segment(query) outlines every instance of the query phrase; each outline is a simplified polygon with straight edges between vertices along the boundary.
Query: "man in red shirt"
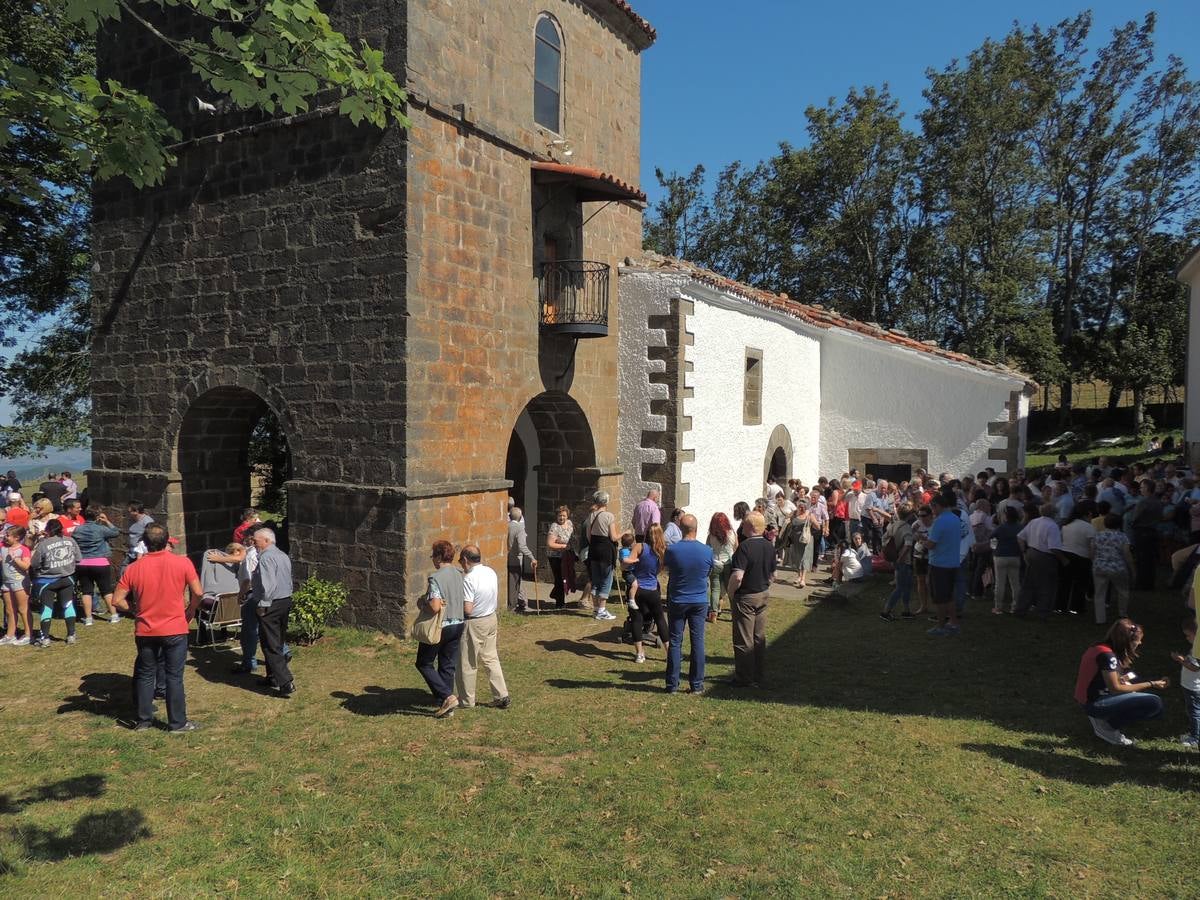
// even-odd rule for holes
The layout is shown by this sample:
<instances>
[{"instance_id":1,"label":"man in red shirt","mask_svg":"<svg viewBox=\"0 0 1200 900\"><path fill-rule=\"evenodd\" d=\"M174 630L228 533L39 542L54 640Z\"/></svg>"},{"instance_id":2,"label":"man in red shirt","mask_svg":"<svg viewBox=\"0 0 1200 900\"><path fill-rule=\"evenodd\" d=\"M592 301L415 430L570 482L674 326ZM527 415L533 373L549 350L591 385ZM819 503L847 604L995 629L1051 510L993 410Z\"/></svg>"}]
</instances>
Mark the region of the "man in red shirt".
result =
<instances>
[{"instance_id":1,"label":"man in red shirt","mask_svg":"<svg viewBox=\"0 0 1200 900\"><path fill-rule=\"evenodd\" d=\"M147 526L142 537L148 552L125 570L113 595L112 604L118 610L129 613L131 606L128 598L132 593L137 651L134 673L137 714L136 731L147 730L153 726L156 671L162 662L165 666L168 727L171 733L194 731L198 726L187 718L183 681L183 673L186 660L189 625L201 602L202 590L196 570L188 558L173 554L168 548L168 530L158 523ZM185 588L190 592L190 602L185 608L183 597Z\"/></svg>"}]
</instances>

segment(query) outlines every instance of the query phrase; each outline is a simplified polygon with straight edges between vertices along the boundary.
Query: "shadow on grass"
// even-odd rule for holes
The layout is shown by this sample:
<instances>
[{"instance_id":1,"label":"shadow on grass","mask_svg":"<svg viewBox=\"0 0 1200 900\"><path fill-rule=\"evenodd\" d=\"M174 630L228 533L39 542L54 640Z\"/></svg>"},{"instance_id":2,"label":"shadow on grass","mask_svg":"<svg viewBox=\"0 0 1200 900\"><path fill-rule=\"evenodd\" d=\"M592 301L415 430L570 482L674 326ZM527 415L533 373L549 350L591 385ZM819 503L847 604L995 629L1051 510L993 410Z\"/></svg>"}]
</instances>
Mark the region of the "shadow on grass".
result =
<instances>
[{"instance_id":1,"label":"shadow on grass","mask_svg":"<svg viewBox=\"0 0 1200 900\"><path fill-rule=\"evenodd\" d=\"M67 831L30 826L24 826L14 833L23 846L22 857L39 862L58 862L68 858L97 854L108 854L150 836L150 831L145 822L144 814L136 808L126 808L99 813L91 813L83 816ZM0 866L12 872L12 866L0 860Z\"/></svg>"},{"instance_id":2,"label":"shadow on grass","mask_svg":"<svg viewBox=\"0 0 1200 900\"><path fill-rule=\"evenodd\" d=\"M854 598L818 602L768 645L766 689L741 690L714 679L707 692L718 699L778 703L896 715L981 720L1018 732L1078 738L1087 724L1072 695L1079 659L1086 647L1102 638L1105 628L1094 624L1088 616L1056 616L1045 622L992 615L990 600L969 601L960 637L932 637L925 632L933 623L923 619L883 622L877 617L889 588L887 576L877 576ZM1168 657L1181 641L1178 595L1161 590L1152 594L1134 594L1132 616L1146 627L1146 640L1135 668L1144 677L1177 676L1179 668ZM1141 733L1149 739L1178 734L1185 722L1180 690L1160 692L1168 707L1163 721L1147 725ZM793 602L786 594L770 602L775 609Z\"/></svg>"},{"instance_id":3,"label":"shadow on grass","mask_svg":"<svg viewBox=\"0 0 1200 900\"><path fill-rule=\"evenodd\" d=\"M5 829L7 836L21 846L16 858L36 862L58 862L68 858L96 854L107 854L151 835L143 813L134 807L99 813L89 813L77 820L69 830L46 828L29 824L25 817ZM30 789L18 796L0 795L0 814L15 815L22 813L31 805L53 801L62 802L77 799L96 799L103 795L107 786L106 776L99 774L88 774L60 780ZM17 874L20 870L17 863L0 856L0 875Z\"/></svg>"},{"instance_id":4,"label":"shadow on grass","mask_svg":"<svg viewBox=\"0 0 1200 900\"><path fill-rule=\"evenodd\" d=\"M536 641L537 645L551 652L568 652L583 658L627 659L630 652L598 646L592 639L576 640L565 638ZM620 646L620 642L608 640L607 643L613 646Z\"/></svg>"},{"instance_id":5,"label":"shadow on grass","mask_svg":"<svg viewBox=\"0 0 1200 900\"><path fill-rule=\"evenodd\" d=\"M354 714L368 717L394 714L432 716L435 703L430 691L413 688L400 688L390 689L375 685L363 687L363 692L358 694L342 691L332 692L330 696L341 701L341 707Z\"/></svg>"},{"instance_id":6,"label":"shadow on grass","mask_svg":"<svg viewBox=\"0 0 1200 900\"><path fill-rule=\"evenodd\" d=\"M550 687L566 689L590 689L605 688L650 693L664 693L664 674L662 665L649 665L645 668L633 670L611 669L607 674L614 675L625 683L618 683L611 680L583 680L554 678L543 681Z\"/></svg>"},{"instance_id":7,"label":"shadow on grass","mask_svg":"<svg viewBox=\"0 0 1200 900\"><path fill-rule=\"evenodd\" d=\"M74 712L83 712L118 720L134 715L135 708L132 676L128 674L109 672L107 673L89 673L82 676L77 695L65 697L63 703L55 710L59 715Z\"/></svg>"},{"instance_id":8,"label":"shadow on grass","mask_svg":"<svg viewBox=\"0 0 1200 900\"><path fill-rule=\"evenodd\" d=\"M260 683L260 676L256 674L234 672L234 667L242 662L240 648L235 649L233 645L190 646L186 665L194 670L198 676L211 683L233 686L255 693L272 696L275 692ZM265 669L258 670L265 674Z\"/></svg>"},{"instance_id":9,"label":"shadow on grass","mask_svg":"<svg viewBox=\"0 0 1200 900\"><path fill-rule=\"evenodd\" d=\"M18 814L28 806L39 803L53 801L66 801L79 798L99 798L106 789L106 776L99 774L87 774L61 780L30 789L16 797L6 794L0 794L0 814L9 815Z\"/></svg>"},{"instance_id":10,"label":"shadow on grass","mask_svg":"<svg viewBox=\"0 0 1200 900\"><path fill-rule=\"evenodd\" d=\"M1157 749L1127 748L1122 749L1088 742L1086 748L1100 758L1091 758L1077 755L1076 750L1086 742L1082 737L1078 745L1035 740L1025 741L1021 747L979 743L962 744L962 749L983 754L1055 780L1066 781L1089 787L1104 787L1119 783L1129 783L1193 794L1197 789L1197 768L1200 758L1194 750L1165 751Z\"/></svg>"}]
</instances>

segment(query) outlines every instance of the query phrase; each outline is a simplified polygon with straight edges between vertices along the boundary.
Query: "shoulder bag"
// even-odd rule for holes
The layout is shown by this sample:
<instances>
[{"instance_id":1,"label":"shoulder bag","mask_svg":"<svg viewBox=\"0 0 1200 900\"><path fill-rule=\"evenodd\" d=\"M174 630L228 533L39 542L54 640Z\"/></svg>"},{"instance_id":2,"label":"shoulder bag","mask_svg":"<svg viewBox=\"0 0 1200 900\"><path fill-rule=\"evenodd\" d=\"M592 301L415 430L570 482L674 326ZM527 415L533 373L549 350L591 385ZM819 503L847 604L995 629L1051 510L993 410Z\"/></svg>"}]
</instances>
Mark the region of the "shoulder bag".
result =
<instances>
[{"instance_id":1,"label":"shoulder bag","mask_svg":"<svg viewBox=\"0 0 1200 900\"><path fill-rule=\"evenodd\" d=\"M412 636L421 643L431 645L436 645L440 643L444 617L445 605L443 601L441 609L435 613L430 610L425 602L421 604L419 614L412 626Z\"/></svg>"}]
</instances>

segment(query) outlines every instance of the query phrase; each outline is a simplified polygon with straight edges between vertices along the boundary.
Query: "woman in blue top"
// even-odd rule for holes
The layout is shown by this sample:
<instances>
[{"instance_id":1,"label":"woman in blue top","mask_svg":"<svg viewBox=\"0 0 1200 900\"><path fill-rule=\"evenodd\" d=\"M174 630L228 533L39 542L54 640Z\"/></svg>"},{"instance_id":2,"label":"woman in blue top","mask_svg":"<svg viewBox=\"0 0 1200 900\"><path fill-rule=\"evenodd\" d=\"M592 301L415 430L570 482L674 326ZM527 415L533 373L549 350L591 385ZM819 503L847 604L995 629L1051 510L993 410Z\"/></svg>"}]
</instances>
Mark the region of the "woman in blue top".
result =
<instances>
[{"instance_id":1,"label":"woman in blue top","mask_svg":"<svg viewBox=\"0 0 1200 900\"><path fill-rule=\"evenodd\" d=\"M635 596L636 608L631 608L632 623L636 658L636 662L645 662L643 643L645 616L651 616L655 622L661 643L666 646L668 628L659 586L658 574L662 567L666 548L664 532L660 525L654 524L650 526L646 542L633 544L630 561L637 588Z\"/></svg>"}]
</instances>

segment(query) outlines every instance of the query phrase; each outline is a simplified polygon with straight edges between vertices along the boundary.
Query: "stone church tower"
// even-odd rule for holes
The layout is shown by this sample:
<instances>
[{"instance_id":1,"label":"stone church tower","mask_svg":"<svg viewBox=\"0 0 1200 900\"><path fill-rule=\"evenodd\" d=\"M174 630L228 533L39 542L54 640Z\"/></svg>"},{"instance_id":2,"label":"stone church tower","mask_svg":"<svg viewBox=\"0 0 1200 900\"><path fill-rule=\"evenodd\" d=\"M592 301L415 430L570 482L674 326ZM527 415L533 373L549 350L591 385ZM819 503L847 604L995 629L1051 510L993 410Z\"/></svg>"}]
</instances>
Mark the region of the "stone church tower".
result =
<instances>
[{"instance_id":1,"label":"stone church tower","mask_svg":"<svg viewBox=\"0 0 1200 900\"><path fill-rule=\"evenodd\" d=\"M633 186L640 164L640 53L654 41L654 30L622 0L342 0L330 10L337 28L384 51L388 65L409 92L410 129L355 127L329 109L272 121L238 112L192 115L188 102L204 89L142 30L114 28L101 47L102 70L153 96L185 136L165 186L147 191L112 182L95 189L92 501L116 510L136 498L183 540L190 557L228 542L239 509L250 501L249 439L265 416L279 422L291 460L285 513L296 572L344 581L351 590L350 623L399 631L405 627L406 606L423 588L432 540L478 541L488 563L502 571L507 497L525 506L539 547L558 504L571 506L577 521L597 487L620 497L616 434L617 373L616 266L640 247L643 195Z\"/></svg>"}]
</instances>

